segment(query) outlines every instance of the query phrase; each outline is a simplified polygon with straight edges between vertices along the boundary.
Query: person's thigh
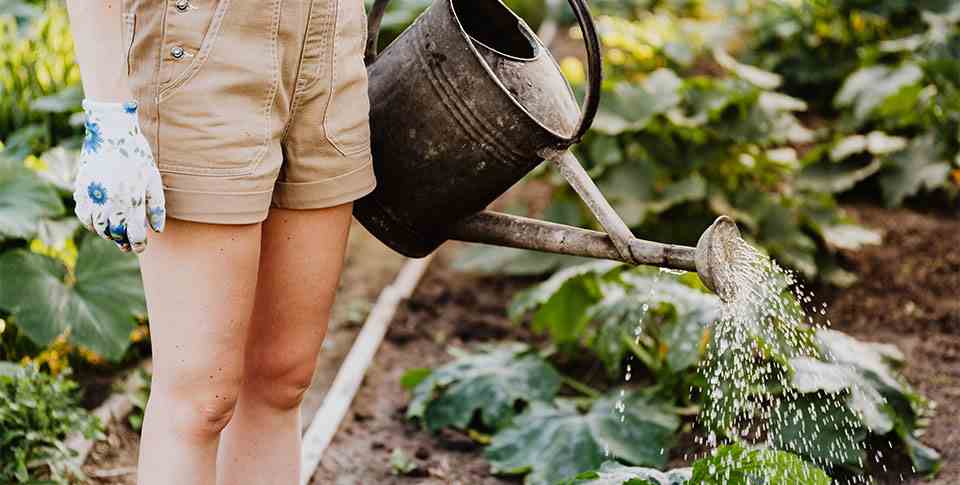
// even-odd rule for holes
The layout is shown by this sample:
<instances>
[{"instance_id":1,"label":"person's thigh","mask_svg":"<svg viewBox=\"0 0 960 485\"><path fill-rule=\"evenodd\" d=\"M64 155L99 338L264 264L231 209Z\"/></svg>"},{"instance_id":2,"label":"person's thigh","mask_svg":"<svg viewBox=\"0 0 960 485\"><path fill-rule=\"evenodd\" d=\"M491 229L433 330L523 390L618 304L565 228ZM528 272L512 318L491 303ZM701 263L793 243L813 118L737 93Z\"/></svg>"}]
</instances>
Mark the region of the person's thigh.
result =
<instances>
[{"instance_id":1,"label":"person's thigh","mask_svg":"<svg viewBox=\"0 0 960 485\"><path fill-rule=\"evenodd\" d=\"M150 321L153 364L153 394L171 406L188 405L200 413L177 413L189 422L183 423L187 428L202 426L205 419L214 428L228 419L242 380L244 347L256 290L260 250L260 225L212 225L169 219L163 234L151 234L146 251L140 259Z\"/></svg>"},{"instance_id":2,"label":"person's thigh","mask_svg":"<svg viewBox=\"0 0 960 485\"><path fill-rule=\"evenodd\" d=\"M273 208L263 225L259 280L254 313L248 334L246 368L247 385L259 396L250 396L271 401L266 403L280 408L296 406L311 381L317 355L320 351L342 269L352 215L352 203L329 208L308 210L289 210Z\"/></svg>"}]
</instances>

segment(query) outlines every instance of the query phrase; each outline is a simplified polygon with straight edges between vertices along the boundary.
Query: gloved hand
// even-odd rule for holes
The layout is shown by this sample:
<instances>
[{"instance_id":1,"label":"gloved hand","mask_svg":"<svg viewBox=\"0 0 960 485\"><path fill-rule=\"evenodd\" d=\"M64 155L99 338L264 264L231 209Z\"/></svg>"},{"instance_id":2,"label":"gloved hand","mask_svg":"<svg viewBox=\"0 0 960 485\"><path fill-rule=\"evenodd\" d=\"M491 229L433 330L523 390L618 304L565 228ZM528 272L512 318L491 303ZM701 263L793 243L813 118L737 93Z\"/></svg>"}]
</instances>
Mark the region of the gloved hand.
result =
<instances>
[{"instance_id":1,"label":"gloved hand","mask_svg":"<svg viewBox=\"0 0 960 485\"><path fill-rule=\"evenodd\" d=\"M150 146L140 130L136 102L98 102L84 99L82 104L86 117L86 131L74 190L75 212L83 225L103 238L114 241L122 251L142 252L146 248L147 224L159 233L165 226L164 197L160 175L155 165Z\"/></svg>"}]
</instances>

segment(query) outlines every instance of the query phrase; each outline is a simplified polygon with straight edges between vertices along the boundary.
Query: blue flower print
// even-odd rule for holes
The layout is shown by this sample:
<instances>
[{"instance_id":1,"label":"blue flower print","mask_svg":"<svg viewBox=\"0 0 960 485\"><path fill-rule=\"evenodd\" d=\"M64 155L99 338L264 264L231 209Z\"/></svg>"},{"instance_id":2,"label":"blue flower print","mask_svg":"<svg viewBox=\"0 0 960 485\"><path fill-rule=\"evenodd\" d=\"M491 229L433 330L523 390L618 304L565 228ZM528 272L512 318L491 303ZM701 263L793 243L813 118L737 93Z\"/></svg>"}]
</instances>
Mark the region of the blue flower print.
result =
<instances>
[{"instance_id":1,"label":"blue flower print","mask_svg":"<svg viewBox=\"0 0 960 485\"><path fill-rule=\"evenodd\" d=\"M125 239L127 232L127 227L125 221L115 225L111 224L108 228L108 232L111 237L115 239Z\"/></svg>"},{"instance_id":2,"label":"blue flower print","mask_svg":"<svg viewBox=\"0 0 960 485\"><path fill-rule=\"evenodd\" d=\"M123 104L123 106L126 113L136 113L138 106L138 104L134 101L129 101Z\"/></svg>"},{"instance_id":3,"label":"blue flower print","mask_svg":"<svg viewBox=\"0 0 960 485\"><path fill-rule=\"evenodd\" d=\"M92 182L88 185L87 192L89 197L94 204L103 206L107 202L108 196L107 189L101 184L97 182Z\"/></svg>"},{"instance_id":4,"label":"blue flower print","mask_svg":"<svg viewBox=\"0 0 960 485\"><path fill-rule=\"evenodd\" d=\"M86 133L83 144L83 151L87 153L96 153L101 147L103 138L98 124L90 121L85 122Z\"/></svg>"}]
</instances>

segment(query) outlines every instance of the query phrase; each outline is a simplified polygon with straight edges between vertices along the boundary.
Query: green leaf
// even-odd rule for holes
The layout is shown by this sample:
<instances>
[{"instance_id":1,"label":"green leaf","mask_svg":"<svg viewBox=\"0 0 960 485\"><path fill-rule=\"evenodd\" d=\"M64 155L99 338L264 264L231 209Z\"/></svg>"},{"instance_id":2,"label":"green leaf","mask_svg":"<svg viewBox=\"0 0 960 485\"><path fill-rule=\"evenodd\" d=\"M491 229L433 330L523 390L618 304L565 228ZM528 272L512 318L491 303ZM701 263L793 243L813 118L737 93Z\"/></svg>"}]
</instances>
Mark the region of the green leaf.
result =
<instances>
[{"instance_id":1,"label":"green leaf","mask_svg":"<svg viewBox=\"0 0 960 485\"><path fill-rule=\"evenodd\" d=\"M664 113L678 105L680 101L679 90L683 81L670 69L659 69L651 74L642 84L623 82L617 83L612 90L605 92L600 101L600 109L592 128L601 134L615 135L629 131L640 131L657 115Z\"/></svg>"},{"instance_id":2,"label":"green leaf","mask_svg":"<svg viewBox=\"0 0 960 485\"><path fill-rule=\"evenodd\" d=\"M843 396L817 393L781 398L774 414L777 418L770 420L769 427L770 440L778 448L800 455L818 465L828 467L839 465L862 467L865 459L865 447L864 443L867 433L860 420L849 408Z\"/></svg>"},{"instance_id":3,"label":"green leaf","mask_svg":"<svg viewBox=\"0 0 960 485\"><path fill-rule=\"evenodd\" d=\"M907 149L888 158L887 167L879 177L879 181L884 197L885 203L889 206L899 206L905 198L916 194L924 189L933 190L945 185L951 168L949 162L940 157L936 141L933 135L926 135L913 140Z\"/></svg>"},{"instance_id":4,"label":"green leaf","mask_svg":"<svg viewBox=\"0 0 960 485\"><path fill-rule=\"evenodd\" d=\"M882 161L878 159L872 159L870 163L863 165L855 163L817 163L804 167L798 176L795 182L797 188L803 190L837 193L844 192L851 189L858 183L877 173L883 166Z\"/></svg>"},{"instance_id":5,"label":"green leaf","mask_svg":"<svg viewBox=\"0 0 960 485\"><path fill-rule=\"evenodd\" d=\"M850 437L856 436L862 441L862 433L855 430L862 428L882 436L895 430L918 470L929 472L939 467L939 455L916 441L913 436L929 406L926 400L912 389L895 371L895 367L902 364L904 356L894 345L863 342L835 330L820 329L815 336L827 363L793 358L790 362L794 370L792 386L805 395L798 402L807 409L792 408L781 410L781 415L796 416L793 423L778 425L787 442L809 444L801 449L789 448L827 463L836 463L843 458L843 463L862 466L862 449L853 450ZM827 446L809 435L813 429L822 434L836 444ZM833 402L842 404L843 410L828 409ZM821 428L820 423L832 423L833 430Z\"/></svg>"},{"instance_id":6,"label":"green leaf","mask_svg":"<svg viewBox=\"0 0 960 485\"><path fill-rule=\"evenodd\" d=\"M391 453L390 462L392 473L396 475L407 475L418 469L417 463L401 448L394 448L393 452Z\"/></svg>"},{"instance_id":7,"label":"green leaf","mask_svg":"<svg viewBox=\"0 0 960 485\"><path fill-rule=\"evenodd\" d=\"M67 113L77 111L81 109L81 102L83 98L82 88L78 85L74 85L65 88L55 94L44 96L34 100L29 107L36 112L56 113Z\"/></svg>"},{"instance_id":8,"label":"green leaf","mask_svg":"<svg viewBox=\"0 0 960 485\"><path fill-rule=\"evenodd\" d=\"M563 482L558 485L684 485L691 477L693 471L689 468L684 468L663 472L650 468L625 466L615 461L605 461L598 470L581 473L574 479Z\"/></svg>"},{"instance_id":9,"label":"green leaf","mask_svg":"<svg viewBox=\"0 0 960 485\"><path fill-rule=\"evenodd\" d=\"M923 70L914 63L906 63L898 67L876 66L862 68L848 77L835 98L835 105L839 107L853 107L853 114L856 120L861 123L868 120L873 111L882 104L889 97L897 94L900 90L919 83L923 77Z\"/></svg>"},{"instance_id":10,"label":"green leaf","mask_svg":"<svg viewBox=\"0 0 960 485\"><path fill-rule=\"evenodd\" d=\"M57 192L34 173L19 162L0 156L0 242L9 238L29 239L36 234L38 221L60 215L65 209Z\"/></svg>"},{"instance_id":11,"label":"green leaf","mask_svg":"<svg viewBox=\"0 0 960 485\"><path fill-rule=\"evenodd\" d=\"M798 457L787 452L767 449L749 449L739 444L718 447L710 456L696 461L693 465L693 474L689 484L716 485L736 484L751 485L829 485L832 481L827 474L818 468L806 463Z\"/></svg>"},{"instance_id":12,"label":"green leaf","mask_svg":"<svg viewBox=\"0 0 960 485\"><path fill-rule=\"evenodd\" d=\"M472 354L465 354L456 360L436 369L422 380L413 390L413 398L407 409L407 417L422 419L427 428L434 431L446 427L467 428L477 413L481 424L490 429L500 429L513 419L518 402L550 401L560 388L560 376L545 360L522 344L502 346Z\"/></svg>"},{"instance_id":13,"label":"green leaf","mask_svg":"<svg viewBox=\"0 0 960 485\"><path fill-rule=\"evenodd\" d=\"M669 450L680 422L669 404L641 392L614 392L594 402L588 413L581 413L570 401L560 400L553 405L536 401L509 426L496 434L486 452L493 472L513 475L527 474L524 483L530 485L547 485L595 469L606 459L618 459L632 464L661 467L666 463Z\"/></svg>"},{"instance_id":14,"label":"green leaf","mask_svg":"<svg viewBox=\"0 0 960 485\"><path fill-rule=\"evenodd\" d=\"M56 188L65 193L72 193L78 165L78 152L74 150L69 150L62 146L58 146L42 154L39 158L42 160L43 168L36 171L41 178L54 185Z\"/></svg>"},{"instance_id":15,"label":"green leaf","mask_svg":"<svg viewBox=\"0 0 960 485\"><path fill-rule=\"evenodd\" d=\"M0 376L13 376L18 370L21 366L14 362L0 361Z\"/></svg>"},{"instance_id":16,"label":"green leaf","mask_svg":"<svg viewBox=\"0 0 960 485\"><path fill-rule=\"evenodd\" d=\"M544 282L515 296L510 305L508 313L512 319L518 320L528 312L536 309L533 321L533 328L537 331L549 331L552 337L559 342L568 342L576 340L587 321L587 312L590 306L601 298L598 282L600 277L624 265L608 261L600 261L562 269Z\"/></svg>"},{"instance_id":17,"label":"green leaf","mask_svg":"<svg viewBox=\"0 0 960 485\"><path fill-rule=\"evenodd\" d=\"M629 350L628 341L634 339L640 332L651 333L658 337L666 350L665 361L672 371L681 371L696 365L700 358L699 344L707 327L715 321L719 313L719 299L662 276L657 277L627 272L620 277L627 287L609 285L604 287L605 298L590 308L588 313L590 320L596 324L591 341L591 347L604 363L612 375L618 374L623 359Z\"/></svg>"},{"instance_id":18,"label":"green leaf","mask_svg":"<svg viewBox=\"0 0 960 485\"><path fill-rule=\"evenodd\" d=\"M934 449L925 445L909 433L902 433L901 437L916 472L931 475L936 474L942 466L943 462L941 454Z\"/></svg>"},{"instance_id":19,"label":"green leaf","mask_svg":"<svg viewBox=\"0 0 960 485\"><path fill-rule=\"evenodd\" d=\"M111 360L119 359L130 344L129 334L135 327L135 316L145 314L145 303L137 260L134 255L121 253L113 243L88 235L81 244L74 274L69 273L62 263L49 257L18 249L0 254L0 307L16 316L18 325L28 337L40 346L48 345L69 329L71 340Z\"/></svg>"},{"instance_id":20,"label":"green leaf","mask_svg":"<svg viewBox=\"0 0 960 485\"><path fill-rule=\"evenodd\" d=\"M432 370L428 368L414 368L412 369L408 369L401 377L400 383L403 388L408 391L411 391L426 379L432 372Z\"/></svg>"},{"instance_id":21,"label":"green leaf","mask_svg":"<svg viewBox=\"0 0 960 485\"><path fill-rule=\"evenodd\" d=\"M870 229L856 224L839 224L823 226L819 230L827 245L833 248L851 250L857 250L866 245L878 245L882 243L882 236L879 231Z\"/></svg>"},{"instance_id":22,"label":"green leaf","mask_svg":"<svg viewBox=\"0 0 960 485\"><path fill-rule=\"evenodd\" d=\"M852 366L823 362L808 357L800 357L789 360L793 371L791 386L802 393L812 393L818 391L834 394L846 391L850 395L846 400L847 405L871 432L882 435L892 430L894 424L882 395L860 375Z\"/></svg>"},{"instance_id":23,"label":"green leaf","mask_svg":"<svg viewBox=\"0 0 960 485\"><path fill-rule=\"evenodd\" d=\"M40 221L38 225L37 236L43 243L51 247L58 248L62 248L68 240L72 240L77 231L80 226L80 221L72 215L56 220L47 219Z\"/></svg>"},{"instance_id":24,"label":"green leaf","mask_svg":"<svg viewBox=\"0 0 960 485\"><path fill-rule=\"evenodd\" d=\"M781 85L783 80L781 76L775 73L763 70L756 67L740 63L721 48L716 48L713 52L715 60L720 65L738 77L762 89L769 90L773 90L777 88Z\"/></svg>"}]
</instances>

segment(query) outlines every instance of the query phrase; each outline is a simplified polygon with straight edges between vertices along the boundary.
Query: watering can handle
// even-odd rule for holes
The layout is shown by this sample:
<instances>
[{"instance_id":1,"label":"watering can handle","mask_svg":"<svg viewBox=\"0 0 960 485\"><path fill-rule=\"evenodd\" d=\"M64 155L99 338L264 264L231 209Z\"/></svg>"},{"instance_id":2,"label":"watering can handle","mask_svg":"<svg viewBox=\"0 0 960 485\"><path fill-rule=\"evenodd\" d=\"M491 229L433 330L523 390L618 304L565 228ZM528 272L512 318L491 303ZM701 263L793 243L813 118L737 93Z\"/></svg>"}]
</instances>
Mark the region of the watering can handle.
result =
<instances>
[{"instance_id":1,"label":"watering can handle","mask_svg":"<svg viewBox=\"0 0 960 485\"><path fill-rule=\"evenodd\" d=\"M574 134L566 140L565 146L569 146L578 143L591 126L599 107L602 72L601 46L593 19L590 13L586 0L568 0L575 17L579 23L584 39L587 56L588 87L581 111L581 118ZM368 17L368 34L365 53L365 61L368 66L377 58L377 49L382 19L390 0L375 0Z\"/></svg>"}]
</instances>

